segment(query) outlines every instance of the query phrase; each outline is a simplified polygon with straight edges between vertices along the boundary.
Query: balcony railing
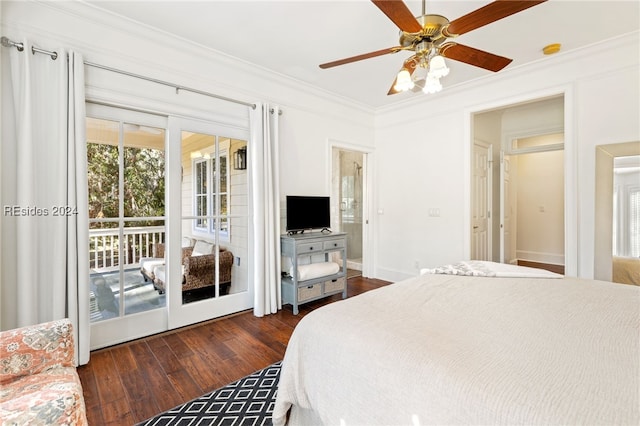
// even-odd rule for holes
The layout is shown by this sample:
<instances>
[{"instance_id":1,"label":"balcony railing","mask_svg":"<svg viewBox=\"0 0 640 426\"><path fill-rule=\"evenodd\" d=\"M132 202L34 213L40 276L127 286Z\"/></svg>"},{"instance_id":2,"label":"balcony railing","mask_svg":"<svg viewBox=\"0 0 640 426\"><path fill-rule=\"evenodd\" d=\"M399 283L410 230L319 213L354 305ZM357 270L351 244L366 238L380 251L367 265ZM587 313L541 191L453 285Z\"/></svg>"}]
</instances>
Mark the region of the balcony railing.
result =
<instances>
[{"instance_id":1,"label":"balcony railing","mask_svg":"<svg viewBox=\"0 0 640 426\"><path fill-rule=\"evenodd\" d=\"M165 240L165 230L164 226L150 226L148 227L127 227L123 228L122 241L119 228L109 229L90 229L89 234L89 268L95 270L101 270L117 268L122 263L125 268L129 266L137 265L142 257L153 257L153 245L157 243L163 243Z\"/></svg>"}]
</instances>

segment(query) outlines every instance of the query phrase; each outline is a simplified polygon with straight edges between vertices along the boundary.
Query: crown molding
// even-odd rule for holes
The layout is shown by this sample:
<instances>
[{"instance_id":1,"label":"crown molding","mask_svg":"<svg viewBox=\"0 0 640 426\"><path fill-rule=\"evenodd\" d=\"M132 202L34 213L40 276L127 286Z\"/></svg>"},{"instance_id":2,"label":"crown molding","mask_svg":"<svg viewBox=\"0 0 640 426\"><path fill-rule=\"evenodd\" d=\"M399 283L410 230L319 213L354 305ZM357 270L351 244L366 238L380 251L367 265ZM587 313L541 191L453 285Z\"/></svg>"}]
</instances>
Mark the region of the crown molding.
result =
<instances>
[{"instance_id":1,"label":"crown molding","mask_svg":"<svg viewBox=\"0 0 640 426\"><path fill-rule=\"evenodd\" d=\"M3 16L3 28L12 32L6 36L27 36L40 38L43 49L57 43L82 52L86 60L144 75L149 75L149 69L153 69L153 78L164 79L183 85L213 92L220 95L249 102L266 101L278 104L285 108L293 108L312 113L325 115L337 120L371 124L375 110L369 106L301 81L248 62L161 30L118 15L82 0L59 2L37 0L19 2L27 6L50 9L37 14L42 16L46 15L50 21L55 22L57 13L68 17L79 25L86 25L91 34L116 33L123 36L120 40L133 39L165 54L143 60L115 42L98 45L88 40L72 36L73 32L55 28L55 24L40 24L28 18L11 21L11 17ZM222 67L238 75L247 74L254 83L252 87L246 88L237 83L225 83L223 79L213 80L192 72L178 60L168 61L167 56L188 60L194 58L212 69ZM270 86L273 90L260 90L264 86Z\"/></svg>"},{"instance_id":2,"label":"crown molding","mask_svg":"<svg viewBox=\"0 0 640 426\"><path fill-rule=\"evenodd\" d=\"M260 65L252 63L168 32L122 16L81 0L70 2L54 2L39 0L35 0L36 2L58 10L80 19L91 21L95 25L118 30L131 36L162 47L169 50L179 51L186 55L193 55L214 65L222 65L236 69L240 72L256 75L270 83L282 86L314 96L333 103L337 103L349 109L354 109L367 114L373 114L375 109L371 107L297 79L275 72ZM216 82L233 97L238 97L238 91L252 101L256 96L255 92L220 82ZM184 74L188 82L196 76L187 73L183 70L172 67L172 72ZM290 99L273 99L272 95L260 94L264 98L270 98L271 101L291 104ZM121 51L115 48L110 53L114 55L122 55ZM166 62L162 62L162 66L170 68ZM129 57L130 62L138 59ZM304 109L309 109L302 105L298 105Z\"/></svg>"}]
</instances>

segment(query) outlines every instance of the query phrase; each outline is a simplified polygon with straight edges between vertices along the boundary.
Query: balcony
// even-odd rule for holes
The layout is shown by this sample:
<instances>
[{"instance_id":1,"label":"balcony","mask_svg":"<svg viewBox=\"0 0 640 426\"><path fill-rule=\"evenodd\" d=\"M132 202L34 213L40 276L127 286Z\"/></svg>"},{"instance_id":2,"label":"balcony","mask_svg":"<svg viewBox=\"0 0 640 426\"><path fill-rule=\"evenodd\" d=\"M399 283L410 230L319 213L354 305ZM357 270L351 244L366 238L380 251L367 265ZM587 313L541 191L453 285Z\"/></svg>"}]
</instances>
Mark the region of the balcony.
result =
<instances>
[{"instance_id":1,"label":"balcony","mask_svg":"<svg viewBox=\"0 0 640 426\"><path fill-rule=\"evenodd\" d=\"M153 257L153 244L164 242L165 234L164 226L150 226L146 227L125 227L121 236L119 228L103 229L89 229L90 307L91 322L99 321L118 317L120 312L120 305L124 300L124 314L128 315L166 306L166 296L158 293L150 282L145 282L139 270L139 262L142 257ZM120 286L123 282L122 295Z\"/></svg>"},{"instance_id":2,"label":"balcony","mask_svg":"<svg viewBox=\"0 0 640 426\"><path fill-rule=\"evenodd\" d=\"M120 232L119 228L103 229L89 229L89 266L91 271L102 272L117 271L121 262L126 269L139 266L139 262L142 257L153 257L153 244L164 242L165 232L164 226L151 226L147 227L123 227L122 241L120 241Z\"/></svg>"}]
</instances>

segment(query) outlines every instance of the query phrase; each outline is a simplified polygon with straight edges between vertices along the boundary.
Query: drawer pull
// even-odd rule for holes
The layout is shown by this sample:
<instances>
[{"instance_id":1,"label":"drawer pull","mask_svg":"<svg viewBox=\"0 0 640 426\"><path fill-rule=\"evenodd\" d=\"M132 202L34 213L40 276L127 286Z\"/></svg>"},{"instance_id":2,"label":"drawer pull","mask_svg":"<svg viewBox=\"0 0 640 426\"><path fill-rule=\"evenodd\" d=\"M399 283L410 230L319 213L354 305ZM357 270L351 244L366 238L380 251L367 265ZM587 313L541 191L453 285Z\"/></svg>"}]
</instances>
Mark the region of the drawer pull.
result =
<instances>
[{"instance_id":1,"label":"drawer pull","mask_svg":"<svg viewBox=\"0 0 640 426\"><path fill-rule=\"evenodd\" d=\"M313 247L310 247L309 249L310 251L313 250Z\"/></svg>"}]
</instances>

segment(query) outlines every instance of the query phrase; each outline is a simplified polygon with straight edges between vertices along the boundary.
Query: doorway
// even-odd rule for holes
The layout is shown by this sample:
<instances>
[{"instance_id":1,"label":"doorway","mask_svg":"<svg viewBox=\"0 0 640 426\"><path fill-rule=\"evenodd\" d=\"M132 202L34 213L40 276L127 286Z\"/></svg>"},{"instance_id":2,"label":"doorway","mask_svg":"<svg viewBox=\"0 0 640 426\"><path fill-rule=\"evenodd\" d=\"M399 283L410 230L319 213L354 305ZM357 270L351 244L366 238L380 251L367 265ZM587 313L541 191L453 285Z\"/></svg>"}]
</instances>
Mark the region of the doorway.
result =
<instances>
[{"instance_id":1,"label":"doorway","mask_svg":"<svg viewBox=\"0 0 640 426\"><path fill-rule=\"evenodd\" d=\"M471 258L540 267L556 271L565 269L565 232L564 107L564 96L560 95L537 101L521 103L472 114L471 183L471 220L470 224Z\"/></svg>"},{"instance_id":2,"label":"doorway","mask_svg":"<svg viewBox=\"0 0 640 426\"><path fill-rule=\"evenodd\" d=\"M95 349L167 330L166 312L167 298L155 290L152 283L140 273L140 262L151 257L155 247L165 242L165 182L167 117L89 103L87 107L86 129L89 215L89 271L90 349Z\"/></svg>"},{"instance_id":3,"label":"doorway","mask_svg":"<svg viewBox=\"0 0 640 426\"><path fill-rule=\"evenodd\" d=\"M333 147L332 152L333 165L332 176L332 198L334 205L334 210L337 214L332 214L332 228L347 233L347 259L348 277L362 275L363 265L363 255L364 197L365 180L364 176L365 160L365 154L362 152Z\"/></svg>"},{"instance_id":4,"label":"doorway","mask_svg":"<svg viewBox=\"0 0 640 426\"><path fill-rule=\"evenodd\" d=\"M168 328L172 329L241 311L253 307L253 287L249 285L249 248L251 243L249 237L249 182L246 162L234 161L247 147L249 131L224 124L176 117L169 117L169 160L170 174L168 198L177 202L170 203L167 220L169 245L166 270L162 271L170 283L168 290Z\"/></svg>"},{"instance_id":5,"label":"doorway","mask_svg":"<svg viewBox=\"0 0 640 426\"><path fill-rule=\"evenodd\" d=\"M249 285L250 243L248 230L250 193L246 162L232 161L247 149L248 130L220 123L161 115L88 102L86 124L89 192L90 328L92 350L248 309L253 306L253 287Z\"/></svg>"}]
</instances>

